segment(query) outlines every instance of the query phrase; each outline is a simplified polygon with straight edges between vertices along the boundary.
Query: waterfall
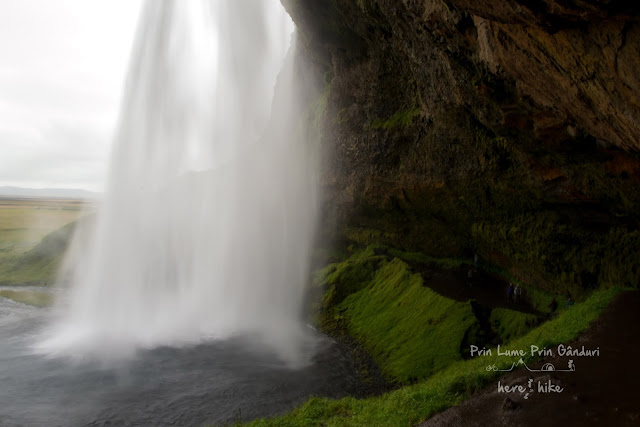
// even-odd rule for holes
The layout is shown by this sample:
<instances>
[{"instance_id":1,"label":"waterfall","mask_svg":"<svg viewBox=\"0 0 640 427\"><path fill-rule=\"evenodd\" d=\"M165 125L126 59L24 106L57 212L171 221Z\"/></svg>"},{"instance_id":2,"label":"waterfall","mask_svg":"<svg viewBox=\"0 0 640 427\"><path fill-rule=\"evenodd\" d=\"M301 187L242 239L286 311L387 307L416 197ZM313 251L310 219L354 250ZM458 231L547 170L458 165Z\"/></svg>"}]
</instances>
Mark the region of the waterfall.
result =
<instances>
[{"instance_id":1,"label":"waterfall","mask_svg":"<svg viewBox=\"0 0 640 427\"><path fill-rule=\"evenodd\" d=\"M51 335L41 347L52 353L127 355L141 348L180 345L247 335L279 352L288 361L299 361L306 334L301 318L316 214L315 168L306 141L299 136L299 110L295 104L293 47L288 51L292 23L277 0L147 0L137 33L112 154L106 196L89 237L77 236L65 262L70 282L68 303L62 305ZM272 98L277 77L277 99Z\"/></svg>"}]
</instances>

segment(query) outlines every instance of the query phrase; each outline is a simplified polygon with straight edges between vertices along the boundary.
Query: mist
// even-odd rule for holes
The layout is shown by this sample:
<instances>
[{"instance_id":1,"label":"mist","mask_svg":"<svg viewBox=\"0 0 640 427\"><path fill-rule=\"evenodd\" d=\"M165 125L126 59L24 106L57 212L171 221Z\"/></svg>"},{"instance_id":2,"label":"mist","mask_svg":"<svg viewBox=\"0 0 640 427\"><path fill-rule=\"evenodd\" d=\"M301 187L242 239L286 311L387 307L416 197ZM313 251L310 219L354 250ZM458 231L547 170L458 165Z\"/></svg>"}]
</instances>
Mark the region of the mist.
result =
<instances>
[{"instance_id":1,"label":"mist","mask_svg":"<svg viewBox=\"0 0 640 427\"><path fill-rule=\"evenodd\" d=\"M308 358L309 336L302 315L309 268L310 247L316 221L316 166L308 143L297 133L299 114L296 99L292 26L284 10L264 0L230 1L148 1L144 6L131 59L110 165L106 195L93 224L79 229L64 262L63 276L69 279L69 297L60 302L52 332L38 348L52 355L91 355L110 358L130 357L143 348L185 345L234 337L247 337L298 366Z\"/></svg>"}]
</instances>

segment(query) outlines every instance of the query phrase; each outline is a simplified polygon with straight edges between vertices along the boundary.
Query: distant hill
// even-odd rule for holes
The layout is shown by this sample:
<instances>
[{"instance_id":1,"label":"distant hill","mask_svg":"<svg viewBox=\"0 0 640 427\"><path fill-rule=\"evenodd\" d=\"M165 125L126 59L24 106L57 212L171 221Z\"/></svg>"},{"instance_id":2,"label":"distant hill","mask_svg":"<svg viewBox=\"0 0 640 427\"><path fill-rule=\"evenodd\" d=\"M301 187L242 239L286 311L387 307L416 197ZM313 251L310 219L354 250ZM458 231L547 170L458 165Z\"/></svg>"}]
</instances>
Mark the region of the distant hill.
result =
<instances>
[{"instance_id":1,"label":"distant hill","mask_svg":"<svg viewBox=\"0 0 640 427\"><path fill-rule=\"evenodd\" d=\"M6 186L0 188L0 197L16 197L39 198L60 198L83 199L96 199L100 197L100 193L79 189L42 188L26 188Z\"/></svg>"}]
</instances>

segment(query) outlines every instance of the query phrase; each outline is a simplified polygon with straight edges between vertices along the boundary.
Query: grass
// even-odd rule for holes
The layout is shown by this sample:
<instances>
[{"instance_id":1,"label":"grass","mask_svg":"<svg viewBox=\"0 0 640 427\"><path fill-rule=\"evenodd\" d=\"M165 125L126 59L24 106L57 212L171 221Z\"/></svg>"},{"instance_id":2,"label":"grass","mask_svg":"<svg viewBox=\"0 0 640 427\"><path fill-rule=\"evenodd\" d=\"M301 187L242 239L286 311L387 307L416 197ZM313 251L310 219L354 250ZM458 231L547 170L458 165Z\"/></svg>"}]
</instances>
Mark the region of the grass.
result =
<instances>
[{"instance_id":1,"label":"grass","mask_svg":"<svg viewBox=\"0 0 640 427\"><path fill-rule=\"evenodd\" d=\"M388 240L394 239L398 237L394 234L396 233L382 232L379 230L371 229L360 227L352 227L344 229L344 233L347 240L356 244L364 246L379 242L383 239Z\"/></svg>"},{"instance_id":2,"label":"grass","mask_svg":"<svg viewBox=\"0 0 640 427\"><path fill-rule=\"evenodd\" d=\"M465 265L473 265L473 259L469 258L442 258L430 256L419 252L408 252L395 249L389 249L389 253L392 255L408 262L415 262L427 265L433 265L447 269L453 269Z\"/></svg>"},{"instance_id":3,"label":"grass","mask_svg":"<svg viewBox=\"0 0 640 427\"><path fill-rule=\"evenodd\" d=\"M520 312L504 308L496 308L491 311L490 319L491 327L499 336L502 342L507 342L515 338L523 335L534 327L539 321L538 317L534 315Z\"/></svg>"},{"instance_id":4,"label":"grass","mask_svg":"<svg viewBox=\"0 0 640 427\"><path fill-rule=\"evenodd\" d=\"M503 343L523 335L540 322L538 316L507 309L497 309L477 312L471 301L458 302L440 295L424 285L422 275L412 273L408 263L428 264L445 269L456 268L473 260L458 258L435 258L418 253L406 252L380 245L371 245L363 249L353 250L351 256L344 261L331 264L315 273L315 286L326 289L317 322L323 330L334 335L347 335L356 339L378 364L387 381L394 383L407 384L426 378L466 355L461 349L469 343L480 345L488 342ZM534 289L524 295L532 300L543 299Z\"/></svg>"},{"instance_id":5,"label":"grass","mask_svg":"<svg viewBox=\"0 0 640 427\"><path fill-rule=\"evenodd\" d=\"M413 122L413 118L420 114L420 109L416 108L414 109L402 110L395 113L390 117L386 119L377 119L373 120L372 125L373 129L378 129L389 130L398 127L404 127L408 126Z\"/></svg>"},{"instance_id":6,"label":"grass","mask_svg":"<svg viewBox=\"0 0 640 427\"><path fill-rule=\"evenodd\" d=\"M565 306L563 304L566 298L555 294L534 288L529 285L524 285L517 280L511 280L515 284L519 284L523 289L523 298L528 301L533 308L542 313L550 314L552 302L555 298L559 310Z\"/></svg>"},{"instance_id":7,"label":"grass","mask_svg":"<svg viewBox=\"0 0 640 427\"><path fill-rule=\"evenodd\" d=\"M317 275L326 279L317 281L318 285L327 287L324 298L324 309L320 316L319 323L323 329L343 332L356 339L380 366L383 374L388 381L398 383L409 383L429 376L453 362L461 359L460 348L468 329L478 321L469 302L458 302L441 296L424 286L421 275L411 273L408 264L397 258L390 259L385 255L376 255L377 247L371 246L358 250L345 262L332 264Z\"/></svg>"},{"instance_id":8,"label":"grass","mask_svg":"<svg viewBox=\"0 0 640 427\"><path fill-rule=\"evenodd\" d=\"M7 285L46 285L51 283L55 278L59 266L76 223L71 223L47 235L34 247L23 254L6 259L4 263L0 266L0 284Z\"/></svg>"},{"instance_id":9,"label":"grass","mask_svg":"<svg viewBox=\"0 0 640 427\"><path fill-rule=\"evenodd\" d=\"M78 219L85 211L86 206L83 202L75 200L53 199L0 199L0 284L7 285L42 285L50 283L54 278L57 267L61 259L72 230L72 223Z\"/></svg>"},{"instance_id":10,"label":"grass","mask_svg":"<svg viewBox=\"0 0 640 427\"><path fill-rule=\"evenodd\" d=\"M0 290L0 297L7 298L17 302L34 306L39 307L46 307L51 305L53 301L53 297L50 293L29 291Z\"/></svg>"},{"instance_id":11,"label":"grass","mask_svg":"<svg viewBox=\"0 0 640 427\"><path fill-rule=\"evenodd\" d=\"M447 408L460 403L472 393L487 385L499 375L486 370L487 366L496 364L500 370L507 368L519 358L499 357L494 350L494 355L455 362L422 382L393 391L380 396L361 399L349 397L338 400L314 397L287 415L269 419L260 419L248 424L254 426L400 426L414 425ZM620 289L596 290L583 302L563 310L557 317L535 328L522 337L511 342L507 349L528 349L532 344L542 348L572 341L596 319L618 293Z\"/></svg>"},{"instance_id":12,"label":"grass","mask_svg":"<svg viewBox=\"0 0 640 427\"><path fill-rule=\"evenodd\" d=\"M0 257L11 255L18 255L27 251L37 245L44 236L79 218L85 206L83 202L72 200L24 199L0 199Z\"/></svg>"},{"instance_id":13,"label":"grass","mask_svg":"<svg viewBox=\"0 0 640 427\"><path fill-rule=\"evenodd\" d=\"M459 350L466 332L476 320L469 303L461 303L442 297L423 285L421 275L409 273L408 265L396 258L391 261L384 261L367 288L349 296L338 308L348 314L350 334L358 340L379 364L385 377L395 382L406 383L427 377L461 357Z\"/></svg>"},{"instance_id":14,"label":"grass","mask_svg":"<svg viewBox=\"0 0 640 427\"><path fill-rule=\"evenodd\" d=\"M549 291L560 291L566 299L566 292L571 293L574 298L598 286L607 287L617 286L636 287L640 280L640 230L630 231L623 228L613 226L606 232L597 232L573 226L554 212L537 212L519 215L504 222L475 223L472 228L472 233L475 239L490 247L494 248L508 258L512 268L521 270L521 274L536 278L538 283Z\"/></svg>"}]
</instances>

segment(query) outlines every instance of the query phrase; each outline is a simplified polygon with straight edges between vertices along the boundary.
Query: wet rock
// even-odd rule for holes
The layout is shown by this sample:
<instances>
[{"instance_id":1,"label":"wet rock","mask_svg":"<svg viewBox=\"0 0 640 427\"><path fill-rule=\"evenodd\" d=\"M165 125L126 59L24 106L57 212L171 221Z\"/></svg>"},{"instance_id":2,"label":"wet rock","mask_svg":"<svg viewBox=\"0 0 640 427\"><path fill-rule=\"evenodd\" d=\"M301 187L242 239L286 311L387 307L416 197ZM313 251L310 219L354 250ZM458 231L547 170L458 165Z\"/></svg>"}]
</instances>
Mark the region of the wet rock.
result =
<instances>
[{"instance_id":1,"label":"wet rock","mask_svg":"<svg viewBox=\"0 0 640 427\"><path fill-rule=\"evenodd\" d=\"M519 0L383 0L351 1L281 0L296 23L309 60L316 68L322 95L314 105L313 123L325 161L320 175L326 213L321 230L337 230L336 235L322 237L361 244L382 243L435 256L464 257L470 248L519 279L558 294L570 288L585 289L596 283L636 285L640 277L640 250L633 233L640 232L640 166L640 73L640 4L614 0L545 0L538 2ZM546 235L526 233L532 229L549 230ZM629 242L617 252L612 242ZM566 224L567 229L553 230L550 224ZM564 254L575 254L575 259L564 259Z\"/></svg>"}]
</instances>

